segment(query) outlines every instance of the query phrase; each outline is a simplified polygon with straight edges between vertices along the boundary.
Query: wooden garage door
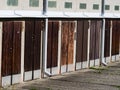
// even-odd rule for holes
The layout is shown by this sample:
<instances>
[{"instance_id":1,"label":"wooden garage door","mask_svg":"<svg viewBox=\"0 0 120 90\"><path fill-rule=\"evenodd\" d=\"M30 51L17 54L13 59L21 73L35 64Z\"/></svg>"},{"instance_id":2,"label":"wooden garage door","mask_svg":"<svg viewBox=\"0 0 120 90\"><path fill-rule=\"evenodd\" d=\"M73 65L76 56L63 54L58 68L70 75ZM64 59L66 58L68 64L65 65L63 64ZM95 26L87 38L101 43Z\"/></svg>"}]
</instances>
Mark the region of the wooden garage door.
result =
<instances>
[{"instance_id":1,"label":"wooden garage door","mask_svg":"<svg viewBox=\"0 0 120 90\"><path fill-rule=\"evenodd\" d=\"M74 49L74 34L75 26L75 22L69 21L62 21L61 31L62 33L61 40L62 38L61 43L61 65L64 65L73 64L73 55L74 51L73 53Z\"/></svg>"},{"instance_id":2,"label":"wooden garage door","mask_svg":"<svg viewBox=\"0 0 120 90\"><path fill-rule=\"evenodd\" d=\"M52 74L52 67L57 67L58 59L58 35L59 25L59 21L49 21L48 26L48 39L47 52L47 68L51 68L50 71Z\"/></svg>"},{"instance_id":3,"label":"wooden garage door","mask_svg":"<svg viewBox=\"0 0 120 90\"><path fill-rule=\"evenodd\" d=\"M36 20L38 21L34 20L27 20L29 21L25 21L25 55L24 66L25 72L30 71L32 71L32 80L34 77L34 70L39 70L40 68L40 61L41 47L40 49L41 45L41 30L43 30L43 24L41 20Z\"/></svg>"},{"instance_id":4,"label":"wooden garage door","mask_svg":"<svg viewBox=\"0 0 120 90\"><path fill-rule=\"evenodd\" d=\"M88 20L78 20L77 25L77 42L76 49L77 47L76 52L76 62L80 62L87 61L87 52L88 38L88 32L89 24Z\"/></svg>"},{"instance_id":5,"label":"wooden garage door","mask_svg":"<svg viewBox=\"0 0 120 90\"><path fill-rule=\"evenodd\" d=\"M21 33L22 23L20 22L4 21L6 22L3 22L3 34L2 49L2 76L4 76L2 77L16 74L20 74L21 68Z\"/></svg>"}]
</instances>

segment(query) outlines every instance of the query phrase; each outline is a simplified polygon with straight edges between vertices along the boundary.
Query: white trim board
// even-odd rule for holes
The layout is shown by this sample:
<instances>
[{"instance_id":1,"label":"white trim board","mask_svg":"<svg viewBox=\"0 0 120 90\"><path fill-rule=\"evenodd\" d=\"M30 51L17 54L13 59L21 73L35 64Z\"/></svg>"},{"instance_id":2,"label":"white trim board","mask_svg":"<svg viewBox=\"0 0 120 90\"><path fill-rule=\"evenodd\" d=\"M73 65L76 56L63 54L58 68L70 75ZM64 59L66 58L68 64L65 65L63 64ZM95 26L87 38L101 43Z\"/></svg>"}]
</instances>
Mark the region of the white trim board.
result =
<instances>
[{"instance_id":1,"label":"white trim board","mask_svg":"<svg viewBox=\"0 0 120 90\"><path fill-rule=\"evenodd\" d=\"M86 12L88 11L84 12L74 12L60 11L47 11L46 14L43 14L43 11L39 10L0 10L0 18L18 18L25 17L40 18L52 18L50 17L57 18L120 18L120 14L116 13L106 13L103 15L101 15L101 12Z\"/></svg>"}]
</instances>

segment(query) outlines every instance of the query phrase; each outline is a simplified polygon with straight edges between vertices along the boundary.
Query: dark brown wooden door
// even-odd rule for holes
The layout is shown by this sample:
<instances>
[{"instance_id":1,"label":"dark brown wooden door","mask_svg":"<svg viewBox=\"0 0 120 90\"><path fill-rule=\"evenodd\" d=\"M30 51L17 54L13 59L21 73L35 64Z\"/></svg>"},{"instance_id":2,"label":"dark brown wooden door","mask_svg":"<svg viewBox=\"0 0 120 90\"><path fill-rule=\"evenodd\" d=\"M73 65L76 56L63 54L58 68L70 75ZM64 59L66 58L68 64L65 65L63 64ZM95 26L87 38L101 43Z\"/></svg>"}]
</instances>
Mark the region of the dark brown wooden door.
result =
<instances>
[{"instance_id":1,"label":"dark brown wooden door","mask_svg":"<svg viewBox=\"0 0 120 90\"><path fill-rule=\"evenodd\" d=\"M43 27L44 25L41 20L36 20L38 21L32 20L27 20L29 21L25 21L25 55L24 66L25 72L28 71L39 70L40 68L40 60L41 46L41 30L43 30ZM33 75L32 77L34 77Z\"/></svg>"},{"instance_id":2,"label":"dark brown wooden door","mask_svg":"<svg viewBox=\"0 0 120 90\"><path fill-rule=\"evenodd\" d=\"M100 49L99 51L100 47L100 35L101 25L101 21L99 20L91 20L90 27L90 51L89 56L91 61L92 60L99 59L99 55Z\"/></svg>"},{"instance_id":3,"label":"dark brown wooden door","mask_svg":"<svg viewBox=\"0 0 120 90\"><path fill-rule=\"evenodd\" d=\"M105 40L104 53L104 57L109 57L110 55L110 29L111 25L110 24L110 20L106 20L105 27Z\"/></svg>"},{"instance_id":4,"label":"dark brown wooden door","mask_svg":"<svg viewBox=\"0 0 120 90\"><path fill-rule=\"evenodd\" d=\"M73 62L73 58L74 44L74 34L75 26L75 22L69 21L62 21L61 31L62 29L61 33L62 32L61 40L62 38L61 43L61 65L66 65L74 63Z\"/></svg>"},{"instance_id":5,"label":"dark brown wooden door","mask_svg":"<svg viewBox=\"0 0 120 90\"><path fill-rule=\"evenodd\" d=\"M47 68L57 67L58 59L58 35L59 25L59 21L49 21L48 26L48 40L47 53ZM51 71L52 73L52 68Z\"/></svg>"},{"instance_id":6,"label":"dark brown wooden door","mask_svg":"<svg viewBox=\"0 0 120 90\"><path fill-rule=\"evenodd\" d=\"M2 76L14 75L15 74L20 74L21 68L21 35L22 23L20 22L7 21L3 22L3 34L2 49Z\"/></svg>"},{"instance_id":7,"label":"dark brown wooden door","mask_svg":"<svg viewBox=\"0 0 120 90\"><path fill-rule=\"evenodd\" d=\"M88 32L89 24L88 20L78 20L77 23L77 38L76 51L76 62L80 62L87 61L87 52L88 38Z\"/></svg>"}]
</instances>

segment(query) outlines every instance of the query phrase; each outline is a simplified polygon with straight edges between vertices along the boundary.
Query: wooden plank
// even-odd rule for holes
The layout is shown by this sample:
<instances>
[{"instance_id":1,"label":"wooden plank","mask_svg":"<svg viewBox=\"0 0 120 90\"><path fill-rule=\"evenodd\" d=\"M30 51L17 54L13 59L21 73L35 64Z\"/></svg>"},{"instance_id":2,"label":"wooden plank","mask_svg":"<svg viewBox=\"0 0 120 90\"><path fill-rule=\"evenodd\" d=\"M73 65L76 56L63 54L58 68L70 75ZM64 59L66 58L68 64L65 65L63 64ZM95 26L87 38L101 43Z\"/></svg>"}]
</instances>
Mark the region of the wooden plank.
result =
<instances>
[{"instance_id":1,"label":"wooden plank","mask_svg":"<svg viewBox=\"0 0 120 90\"><path fill-rule=\"evenodd\" d=\"M95 59L99 59L100 55L99 57L100 53L98 52L100 52L99 48L100 50L99 46L100 48L100 35L101 25L101 23L102 25L101 20L97 20L96 25L96 29L95 34L96 32L95 41Z\"/></svg>"},{"instance_id":2,"label":"wooden plank","mask_svg":"<svg viewBox=\"0 0 120 90\"><path fill-rule=\"evenodd\" d=\"M68 64L73 64L73 60L74 46L74 34L75 26L75 22L69 22L69 24L68 29L69 27L68 36Z\"/></svg>"},{"instance_id":3,"label":"wooden plank","mask_svg":"<svg viewBox=\"0 0 120 90\"><path fill-rule=\"evenodd\" d=\"M34 53L33 48L34 50L33 46L33 42L34 36L33 37L34 27L34 22L32 21L25 21L25 56L24 65L25 71L31 71L32 70L34 66L33 65L33 55ZM32 66L33 66L33 67L32 68Z\"/></svg>"},{"instance_id":4,"label":"wooden plank","mask_svg":"<svg viewBox=\"0 0 120 90\"><path fill-rule=\"evenodd\" d=\"M104 56L107 57L111 55L109 55L110 49L110 20L106 20L105 27L105 45L104 49L105 53L104 51Z\"/></svg>"},{"instance_id":5,"label":"wooden plank","mask_svg":"<svg viewBox=\"0 0 120 90\"><path fill-rule=\"evenodd\" d=\"M120 19L117 24L118 32L117 32L119 40L118 43L119 41L119 54L120 52Z\"/></svg>"},{"instance_id":6,"label":"wooden plank","mask_svg":"<svg viewBox=\"0 0 120 90\"><path fill-rule=\"evenodd\" d=\"M116 30L117 32L116 20L113 20L113 24L112 33L112 55L116 55L117 54L116 50L117 42Z\"/></svg>"},{"instance_id":7,"label":"wooden plank","mask_svg":"<svg viewBox=\"0 0 120 90\"><path fill-rule=\"evenodd\" d=\"M115 39L116 37L115 41L116 39L115 44L115 50L116 54L119 54L119 41L120 37L119 39L120 33L119 35L120 27L119 29L120 25L120 21L116 20L116 32Z\"/></svg>"},{"instance_id":8,"label":"wooden plank","mask_svg":"<svg viewBox=\"0 0 120 90\"><path fill-rule=\"evenodd\" d=\"M34 57L33 55L34 59L34 70L36 70L40 69L40 58L41 48L40 50L41 46L41 34L42 26L42 22L40 21L35 21L35 26L33 27L35 27L34 31L35 29L34 34L34 55L33 53Z\"/></svg>"},{"instance_id":9,"label":"wooden plank","mask_svg":"<svg viewBox=\"0 0 120 90\"><path fill-rule=\"evenodd\" d=\"M83 21L82 20L78 20L77 23L77 38L76 49L77 47L76 52L76 62L82 62L82 49L83 45L82 47L83 39Z\"/></svg>"},{"instance_id":10,"label":"wooden plank","mask_svg":"<svg viewBox=\"0 0 120 90\"><path fill-rule=\"evenodd\" d=\"M59 22L58 21L54 21L53 24L53 29L52 27L53 31L52 34L53 32L52 37L52 67L56 67L58 62L58 34L59 26Z\"/></svg>"},{"instance_id":11,"label":"wooden plank","mask_svg":"<svg viewBox=\"0 0 120 90\"><path fill-rule=\"evenodd\" d=\"M7 76L12 74L12 67L11 64L12 66L12 61L13 47L12 48L13 44L12 46L13 39L12 41L13 35L13 22L7 21L9 22L5 21L7 22L3 22L3 35L2 48L3 48L2 51L2 76Z\"/></svg>"},{"instance_id":12,"label":"wooden plank","mask_svg":"<svg viewBox=\"0 0 120 90\"><path fill-rule=\"evenodd\" d=\"M52 22L48 22L48 39L47 52L47 68L53 67L52 66Z\"/></svg>"},{"instance_id":13,"label":"wooden plank","mask_svg":"<svg viewBox=\"0 0 120 90\"><path fill-rule=\"evenodd\" d=\"M61 43L62 41L61 46L61 65L65 65L68 64L68 38L69 28L68 30L69 25L68 22L62 22L62 27L61 25L62 29L61 27L62 35L61 39L62 37Z\"/></svg>"},{"instance_id":14,"label":"wooden plank","mask_svg":"<svg viewBox=\"0 0 120 90\"><path fill-rule=\"evenodd\" d=\"M21 35L22 23L20 22L14 22L14 26L13 37L13 54L12 67L12 74L16 74L20 73L21 69Z\"/></svg>"},{"instance_id":15,"label":"wooden plank","mask_svg":"<svg viewBox=\"0 0 120 90\"><path fill-rule=\"evenodd\" d=\"M95 53L95 31L96 25L96 21L92 20L91 20L90 33L90 53L89 57L90 55L90 60L94 60L95 58L94 59Z\"/></svg>"},{"instance_id":16,"label":"wooden plank","mask_svg":"<svg viewBox=\"0 0 120 90\"><path fill-rule=\"evenodd\" d=\"M88 32L89 24L88 20L84 20L84 24L83 35L83 46L82 50L83 48L82 52L83 54L82 59L83 61L87 61L87 53L88 49L87 51L88 39Z\"/></svg>"}]
</instances>

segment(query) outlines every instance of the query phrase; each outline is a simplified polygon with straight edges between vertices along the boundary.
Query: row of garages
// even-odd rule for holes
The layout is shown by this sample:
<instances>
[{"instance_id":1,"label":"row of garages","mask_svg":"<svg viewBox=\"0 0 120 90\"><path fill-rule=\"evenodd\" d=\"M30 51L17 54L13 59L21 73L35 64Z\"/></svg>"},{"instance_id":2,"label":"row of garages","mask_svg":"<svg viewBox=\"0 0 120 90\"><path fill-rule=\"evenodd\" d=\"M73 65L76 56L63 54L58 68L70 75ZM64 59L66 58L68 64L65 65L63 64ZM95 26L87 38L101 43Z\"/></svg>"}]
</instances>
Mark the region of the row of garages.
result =
<instances>
[{"instance_id":1,"label":"row of garages","mask_svg":"<svg viewBox=\"0 0 120 90\"><path fill-rule=\"evenodd\" d=\"M101 19L69 19L71 20L65 19L48 19L47 25L44 19L28 19L22 20L24 19L21 20L4 20L0 22L0 44L1 42L0 48L1 72L1 84L2 86L9 85L39 78L48 76L55 75L71 71L73 71L98 65L98 67L101 63L101 53L105 54L103 59L104 59L106 63L113 61L119 60L120 42L120 22L119 20L111 19L105 19L105 24L104 31L103 28L103 20ZM102 38L102 30L105 32L104 45L104 50L102 51L101 52ZM46 35L47 35L47 39L45 39L45 34L46 30L48 31ZM45 48L45 40L47 40L47 48Z\"/></svg>"}]
</instances>

